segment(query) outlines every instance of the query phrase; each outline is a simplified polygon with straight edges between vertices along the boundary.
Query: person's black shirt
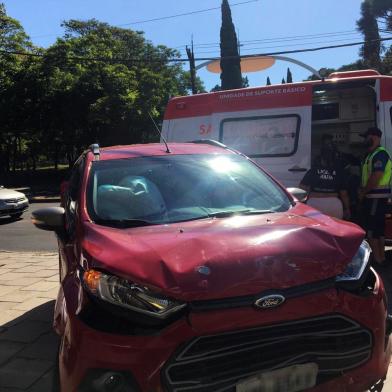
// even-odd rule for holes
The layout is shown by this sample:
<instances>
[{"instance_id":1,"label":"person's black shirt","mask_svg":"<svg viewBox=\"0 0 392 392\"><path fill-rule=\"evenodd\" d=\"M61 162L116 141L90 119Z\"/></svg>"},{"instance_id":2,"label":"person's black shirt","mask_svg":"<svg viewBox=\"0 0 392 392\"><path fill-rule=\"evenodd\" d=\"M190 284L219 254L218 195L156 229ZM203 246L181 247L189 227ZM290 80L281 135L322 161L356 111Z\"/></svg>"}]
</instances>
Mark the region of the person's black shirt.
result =
<instances>
[{"instance_id":1,"label":"person's black shirt","mask_svg":"<svg viewBox=\"0 0 392 392\"><path fill-rule=\"evenodd\" d=\"M310 192L325 193L337 193L343 190L346 190L343 171L341 168L326 168L319 165L314 165L305 175L301 183L306 186L310 187Z\"/></svg>"}]
</instances>

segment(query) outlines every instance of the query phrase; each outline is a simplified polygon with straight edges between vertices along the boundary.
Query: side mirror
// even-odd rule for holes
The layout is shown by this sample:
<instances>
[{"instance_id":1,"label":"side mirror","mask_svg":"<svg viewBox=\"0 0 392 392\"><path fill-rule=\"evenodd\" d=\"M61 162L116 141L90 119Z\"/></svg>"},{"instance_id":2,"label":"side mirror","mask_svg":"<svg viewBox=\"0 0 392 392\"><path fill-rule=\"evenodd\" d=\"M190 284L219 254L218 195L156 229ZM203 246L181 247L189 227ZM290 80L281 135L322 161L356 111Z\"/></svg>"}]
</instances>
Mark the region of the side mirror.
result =
<instances>
[{"instance_id":1,"label":"side mirror","mask_svg":"<svg viewBox=\"0 0 392 392\"><path fill-rule=\"evenodd\" d=\"M34 211L31 218L33 223L37 228L50 231L61 232L64 228L64 222L65 212L64 208L60 207L49 207L40 209Z\"/></svg>"},{"instance_id":2,"label":"side mirror","mask_svg":"<svg viewBox=\"0 0 392 392\"><path fill-rule=\"evenodd\" d=\"M291 187L289 188L287 188L287 190L294 198L300 202L306 202L308 195L308 193L304 190L299 188Z\"/></svg>"}]
</instances>

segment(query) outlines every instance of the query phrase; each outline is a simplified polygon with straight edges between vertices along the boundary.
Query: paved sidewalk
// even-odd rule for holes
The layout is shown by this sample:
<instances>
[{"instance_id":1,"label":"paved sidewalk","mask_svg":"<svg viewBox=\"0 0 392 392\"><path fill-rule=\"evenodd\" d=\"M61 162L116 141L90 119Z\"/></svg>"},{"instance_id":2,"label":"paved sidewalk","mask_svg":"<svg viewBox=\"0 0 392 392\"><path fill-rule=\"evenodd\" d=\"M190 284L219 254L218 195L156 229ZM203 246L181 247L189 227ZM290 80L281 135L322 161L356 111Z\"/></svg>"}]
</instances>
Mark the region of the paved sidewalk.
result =
<instances>
[{"instance_id":1,"label":"paved sidewalk","mask_svg":"<svg viewBox=\"0 0 392 392\"><path fill-rule=\"evenodd\" d=\"M52 330L52 318L54 303L58 288L58 255L54 253L6 252L0 250L0 392L43 392L52 390L52 374L54 367L57 348L57 337Z\"/></svg>"}]
</instances>

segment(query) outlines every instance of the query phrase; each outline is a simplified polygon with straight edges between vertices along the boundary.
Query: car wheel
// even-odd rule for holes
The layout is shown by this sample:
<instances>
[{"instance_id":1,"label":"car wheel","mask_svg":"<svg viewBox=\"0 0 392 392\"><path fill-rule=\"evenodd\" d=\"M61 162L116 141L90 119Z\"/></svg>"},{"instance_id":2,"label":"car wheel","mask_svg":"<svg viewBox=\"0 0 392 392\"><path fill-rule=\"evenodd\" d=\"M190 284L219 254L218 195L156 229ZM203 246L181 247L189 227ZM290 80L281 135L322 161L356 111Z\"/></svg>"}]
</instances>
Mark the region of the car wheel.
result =
<instances>
[{"instance_id":1,"label":"car wheel","mask_svg":"<svg viewBox=\"0 0 392 392\"><path fill-rule=\"evenodd\" d=\"M21 213L11 214L11 216L10 214L11 218L16 219L18 219L22 216L23 212Z\"/></svg>"}]
</instances>

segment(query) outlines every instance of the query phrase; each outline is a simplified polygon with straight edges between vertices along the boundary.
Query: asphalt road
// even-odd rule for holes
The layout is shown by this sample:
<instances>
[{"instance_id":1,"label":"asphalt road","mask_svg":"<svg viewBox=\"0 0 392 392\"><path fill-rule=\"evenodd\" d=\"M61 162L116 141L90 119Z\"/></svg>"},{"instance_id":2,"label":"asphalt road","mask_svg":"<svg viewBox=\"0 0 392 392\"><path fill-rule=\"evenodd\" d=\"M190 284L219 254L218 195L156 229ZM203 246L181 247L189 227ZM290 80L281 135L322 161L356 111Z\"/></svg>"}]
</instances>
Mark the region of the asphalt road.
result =
<instances>
[{"instance_id":1,"label":"asphalt road","mask_svg":"<svg viewBox=\"0 0 392 392\"><path fill-rule=\"evenodd\" d=\"M54 206L58 206L58 203L35 203L30 204L29 208L22 216L19 220L14 220L7 217L0 217L0 250L17 251L57 251L57 242L54 233L37 229L31 222L31 214L34 210L45 207Z\"/></svg>"}]
</instances>

